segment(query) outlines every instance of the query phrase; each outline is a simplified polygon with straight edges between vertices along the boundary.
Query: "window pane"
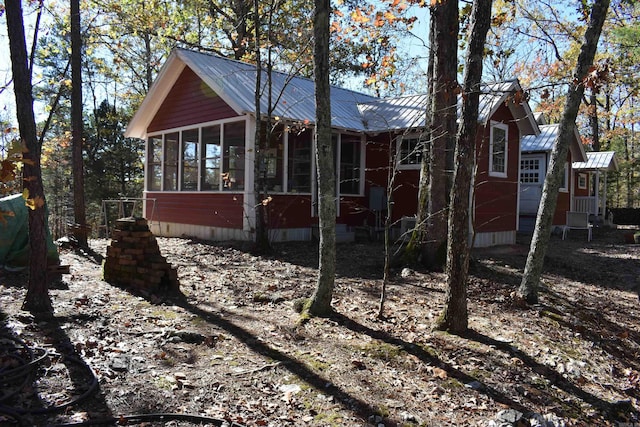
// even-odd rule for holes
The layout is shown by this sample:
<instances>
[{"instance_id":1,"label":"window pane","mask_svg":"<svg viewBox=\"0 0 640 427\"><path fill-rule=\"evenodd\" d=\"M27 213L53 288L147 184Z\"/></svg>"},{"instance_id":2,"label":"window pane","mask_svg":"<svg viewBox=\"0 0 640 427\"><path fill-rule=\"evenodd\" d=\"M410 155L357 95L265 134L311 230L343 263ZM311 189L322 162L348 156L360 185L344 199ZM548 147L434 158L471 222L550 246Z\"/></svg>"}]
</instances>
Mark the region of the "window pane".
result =
<instances>
[{"instance_id":1,"label":"window pane","mask_svg":"<svg viewBox=\"0 0 640 427\"><path fill-rule=\"evenodd\" d=\"M490 171L500 173L506 173L506 129L500 127L494 126L492 129L492 167Z\"/></svg>"},{"instance_id":2,"label":"window pane","mask_svg":"<svg viewBox=\"0 0 640 427\"><path fill-rule=\"evenodd\" d=\"M177 191L178 164L178 154L179 146L178 133L173 133L165 135L165 146L164 169L164 191Z\"/></svg>"},{"instance_id":3,"label":"window pane","mask_svg":"<svg viewBox=\"0 0 640 427\"><path fill-rule=\"evenodd\" d=\"M220 125L215 126L207 127L202 129L202 173L201 190L207 191L210 190L220 190L220 158L221 154L220 143Z\"/></svg>"},{"instance_id":4,"label":"window pane","mask_svg":"<svg viewBox=\"0 0 640 427\"><path fill-rule=\"evenodd\" d=\"M224 147L223 161L224 163L222 176L223 184L223 189L228 190L244 190L245 150L245 122L239 122L224 124L224 139L223 143Z\"/></svg>"},{"instance_id":5,"label":"window pane","mask_svg":"<svg viewBox=\"0 0 640 427\"><path fill-rule=\"evenodd\" d=\"M148 177L148 182L147 187L149 191L157 191L161 190L162 170L162 137L160 136L149 138L148 149L149 151L148 156L149 160Z\"/></svg>"},{"instance_id":6,"label":"window pane","mask_svg":"<svg viewBox=\"0 0 640 427\"><path fill-rule=\"evenodd\" d=\"M182 154L182 178L181 189L184 190L193 191L197 190L198 176L198 129L182 131L182 145L183 149Z\"/></svg>"},{"instance_id":7,"label":"window pane","mask_svg":"<svg viewBox=\"0 0 640 427\"><path fill-rule=\"evenodd\" d=\"M288 165L288 191L293 192L298 192L311 193L311 167L312 163L311 136L311 131L306 131L300 134L290 134L289 140Z\"/></svg>"},{"instance_id":8,"label":"window pane","mask_svg":"<svg viewBox=\"0 0 640 427\"><path fill-rule=\"evenodd\" d=\"M360 144L361 142L359 137L343 135L342 134L340 152L340 194L360 194Z\"/></svg>"},{"instance_id":9,"label":"window pane","mask_svg":"<svg viewBox=\"0 0 640 427\"><path fill-rule=\"evenodd\" d=\"M265 187L268 192L283 192L284 164L284 127L280 125L272 130L270 140L268 144L262 144L260 162L261 160L260 171L260 178L263 180L259 184L261 192ZM263 136L266 135L266 130L263 122Z\"/></svg>"},{"instance_id":10,"label":"window pane","mask_svg":"<svg viewBox=\"0 0 640 427\"><path fill-rule=\"evenodd\" d=\"M422 155L422 145L418 137L406 137L402 139L400 146L400 164L405 165L418 165L421 163Z\"/></svg>"}]
</instances>

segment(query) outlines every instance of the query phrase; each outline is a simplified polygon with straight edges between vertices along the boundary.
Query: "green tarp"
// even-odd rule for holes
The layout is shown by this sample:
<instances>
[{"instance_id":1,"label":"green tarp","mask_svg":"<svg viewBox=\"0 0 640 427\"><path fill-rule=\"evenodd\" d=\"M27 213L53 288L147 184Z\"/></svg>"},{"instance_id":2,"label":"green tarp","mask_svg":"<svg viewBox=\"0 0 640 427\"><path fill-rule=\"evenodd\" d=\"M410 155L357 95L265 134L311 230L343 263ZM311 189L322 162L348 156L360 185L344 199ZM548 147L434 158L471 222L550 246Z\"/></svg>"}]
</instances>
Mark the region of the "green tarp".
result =
<instances>
[{"instance_id":1,"label":"green tarp","mask_svg":"<svg viewBox=\"0 0 640 427\"><path fill-rule=\"evenodd\" d=\"M29 256L28 209L21 194L0 198L0 211L5 213L10 212L14 215L2 215L6 222L0 221L0 266L10 270L15 270L24 268L28 266ZM53 242L50 232L47 227L47 253L48 263L51 265L59 264L59 257L57 248Z\"/></svg>"}]
</instances>

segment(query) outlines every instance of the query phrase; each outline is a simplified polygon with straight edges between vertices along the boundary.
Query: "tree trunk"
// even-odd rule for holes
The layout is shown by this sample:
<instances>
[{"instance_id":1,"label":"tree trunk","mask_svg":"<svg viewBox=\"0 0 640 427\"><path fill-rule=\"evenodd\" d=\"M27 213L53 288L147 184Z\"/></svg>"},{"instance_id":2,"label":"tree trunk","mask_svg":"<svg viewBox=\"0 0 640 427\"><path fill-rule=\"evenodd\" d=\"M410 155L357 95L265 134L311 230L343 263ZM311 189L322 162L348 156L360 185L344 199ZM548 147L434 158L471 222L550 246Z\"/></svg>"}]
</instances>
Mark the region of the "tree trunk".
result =
<instances>
[{"instance_id":1,"label":"tree trunk","mask_svg":"<svg viewBox=\"0 0 640 427\"><path fill-rule=\"evenodd\" d=\"M426 227L426 223L428 216L428 192L430 175L429 174L429 155L431 143L431 138L428 131L431 127L433 116L432 112L433 84L434 49L429 49L429 55L427 73L427 91L429 98L425 114L425 131L423 137L424 140L421 145L421 163L418 187L418 198L416 218L416 223L410 239L403 251L402 258L403 264L417 264L421 254L423 242L425 241ZM435 46L435 26L430 24L429 33L429 46ZM393 186L389 186L389 196L393 190ZM394 166L392 171L396 172L396 167ZM390 150L395 149L390 146Z\"/></svg>"},{"instance_id":2,"label":"tree trunk","mask_svg":"<svg viewBox=\"0 0 640 427\"><path fill-rule=\"evenodd\" d=\"M76 226L74 230L74 236L81 247L88 247L84 187L83 144L83 117L82 94L82 76L81 72L82 62L82 43L80 23L80 13L79 0L70 0L71 22L71 66L72 82L71 105L72 151L73 186L74 204L74 215Z\"/></svg>"},{"instance_id":3,"label":"tree trunk","mask_svg":"<svg viewBox=\"0 0 640 427\"><path fill-rule=\"evenodd\" d=\"M538 300L538 286L550 237L553 217L556 208L558 191L564 169L570 142L572 137L578 110L584 94L584 80L593 62L602 28L609 6L609 0L596 0L592 5L589 23L577 62L572 81L569 87L560 124L559 134L552 150L549 168L545 181L533 236L525 267L523 278L516 297L523 299L530 304L535 304Z\"/></svg>"},{"instance_id":4,"label":"tree trunk","mask_svg":"<svg viewBox=\"0 0 640 427\"><path fill-rule=\"evenodd\" d=\"M474 168L475 147L483 62L483 56L486 37L491 21L492 0L475 0L473 4L464 79L461 124L455 150L455 166L451 196L451 204L448 219L447 257L446 272L447 281L444 310L435 328L455 333L464 333L468 327L467 296L467 282L470 251L469 238L469 219L472 176Z\"/></svg>"},{"instance_id":5,"label":"tree trunk","mask_svg":"<svg viewBox=\"0 0 640 427\"><path fill-rule=\"evenodd\" d=\"M41 147L38 140L33 108L32 82L28 64L21 1L7 1L5 5L6 17L13 77L17 116L24 153L23 172L25 188L28 192L28 200L30 207L28 215L30 253L29 258L29 279L27 292L23 306L23 310L28 310L34 313L52 313L52 304L48 293L47 272L47 260L45 210L45 200L42 182L40 161L41 157Z\"/></svg>"},{"instance_id":6,"label":"tree trunk","mask_svg":"<svg viewBox=\"0 0 640 427\"><path fill-rule=\"evenodd\" d=\"M261 113L262 72L261 43L260 45L261 35L260 30L261 26L258 0L254 0L254 10L256 70L255 93L256 122L254 155L254 177L255 210L256 250L259 253L267 253L270 248L266 223L266 206L262 203L266 198L264 168L264 151L267 139L264 134L261 121L262 111ZM271 124L267 123L267 127Z\"/></svg>"},{"instance_id":7,"label":"tree trunk","mask_svg":"<svg viewBox=\"0 0 640 427\"><path fill-rule=\"evenodd\" d=\"M456 133L458 84L457 79L457 48L459 28L458 2L453 0L445 0L432 6L431 23L434 27L434 69L431 113L434 117L430 120L429 181L427 191L428 203L425 239L422 246L423 261L430 269L439 269L444 265L445 259L442 249L447 236L447 211L449 200L449 188L447 172L447 159L450 148L454 145Z\"/></svg>"},{"instance_id":8,"label":"tree trunk","mask_svg":"<svg viewBox=\"0 0 640 427\"><path fill-rule=\"evenodd\" d=\"M319 270L316 290L307 305L306 310L308 314L322 316L330 314L332 310L331 303L335 279L335 226L336 210L334 161L331 132L330 88L329 81L329 26L330 4L329 0L315 0L315 7L313 20L314 38L314 60L316 115L315 137L318 180L319 229L320 233L319 252Z\"/></svg>"},{"instance_id":9,"label":"tree trunk","mask_svg":"<svg viewBox=\"0 0 640 427\"><path fill-rule=\"evenodd\" d=\"M589 106L590 106L589 117L589 124L591 129L592 139L592 147L593 151L600 151L599 123L597 110L598 106L597 99L597 94L595 89L591 90Z\"/></svg>"}]
</instances>

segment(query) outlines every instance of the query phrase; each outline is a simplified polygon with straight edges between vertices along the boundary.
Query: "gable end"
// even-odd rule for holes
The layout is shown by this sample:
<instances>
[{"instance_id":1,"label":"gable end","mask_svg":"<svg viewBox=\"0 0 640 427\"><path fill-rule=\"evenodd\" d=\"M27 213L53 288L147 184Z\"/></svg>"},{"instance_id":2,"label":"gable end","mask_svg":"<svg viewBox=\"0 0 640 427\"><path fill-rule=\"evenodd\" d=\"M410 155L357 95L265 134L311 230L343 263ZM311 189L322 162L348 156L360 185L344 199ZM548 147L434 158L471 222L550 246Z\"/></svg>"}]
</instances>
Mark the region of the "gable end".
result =
<instances>
[{"instance_id":1,"label":"gable end","mask_svg":"<svg viewBox=\"0 0 640 427\"><path fill-rule=\"evenodd\" d=\"M166 97L147 128L147 133L176 128L237 116L234 110L225 102L189 68L185 67Z\"/></svg>"}]
</instances>

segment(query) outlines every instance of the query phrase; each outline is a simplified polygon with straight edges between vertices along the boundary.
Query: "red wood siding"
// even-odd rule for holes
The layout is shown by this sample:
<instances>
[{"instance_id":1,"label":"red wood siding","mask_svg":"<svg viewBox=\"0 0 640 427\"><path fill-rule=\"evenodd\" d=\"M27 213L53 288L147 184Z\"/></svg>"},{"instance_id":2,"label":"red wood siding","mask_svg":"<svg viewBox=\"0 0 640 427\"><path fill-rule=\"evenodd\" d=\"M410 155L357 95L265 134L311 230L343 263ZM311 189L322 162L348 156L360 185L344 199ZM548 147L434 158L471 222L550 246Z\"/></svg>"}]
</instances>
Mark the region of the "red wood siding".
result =
<instances>
[{"instance_id":1,"label":"red wood siding","mask_svg":"<svg viewBox=\"0 0 640 427\"><path fill-rule=\"evenodd\" d=\"M244 216L243 207L243 194L217 193L185 193L163 192L147 192L146 199L156 199L155 210L152 217L151 210L153 206L152 202L147 202L145 216L151 220L163 222L170 222L184 224L191 224L217 227L242 229Z\"/></svg>"},{"instance_id":2,"label":"red wood siding","mask_svg":"<svg viewBox=\"0 0 640 427\"><path fill-rule=\"evenodd\" d=\"M147 129L148 133L185 126L194 125L205 122L238 116L234 110L227 104L191 70L187 66L179 77L172 88Z\"/></svg>"},{"instance_id":3,"label":"red wood siding","mask_svg":"<svg viewBox=\"0 0 640 427\"><path fill-rule=\"evenodd\" d=\"M517 222L517 211L519 168L519 155L520 145L518 128L508 107L502 105L491 119L508 125L507 178L489 176L489 160L490 126L479 126L476 143L477 171L475 185L474 206L475 204L474 222L476 232L489 232L515 230Z\"/></svg>"},{"instance_id":4,"label":"red wood siding","mask_svg":"<svg viewBox=\"0 0 640 427\"><path fill-rule=\"evenodd\" d=\"M553 221L553 225L564 225L566 222L566 212L571 209L571 196L570 189L571 183L567 183L568 190L565 192L559 190L558 195L556 209L554 213ZM569 151L567 155L567 161L570 167L572 160L571 152ZM571 179L571 169L568 174L567 179Z\"/></svg>"},{"instance_id":5,"label":"red wood siding","mask_svg":"<svg viewBox=\"0 0 640 427\"><path fill-rule=\"evenodd\" d=\"M368 218L369 211L368 206L368 201L365 197L351 196L343 196L340 200L340 216L336 219L337 223L344 224L351 226L360 226L365 224Z\"/></svg>"},{"instance_id":6,"label":"red wood siding","mask_svg":"<svg viewBox=\"0 0 640 427\"><path fill-rule=\"evenodd\" d=\"M389 141L390 135L383 134L378 136L369 138L366 147L366 163L365 182L366 206L364 207L368 209L369 195L372 187L380 187L384 188L386 193L389 165ZM392 214L392 220L395 221L404 216L412 216L416 214L417 210L417 197L419 176L420 170L398 170L395 180L396 188L393 195L394 204ZM374 225L374 216L373 212L368 212L368 225Z\"/></svg>"},{"instance_id":7,"label":"red wood siding","mask_svg":"<svg viewBox=\"0 0 640 427\"><path fill-rule=\"evenodd\" d=\"M589 173L587 172L574 171L574 178L573 176L574 181L573 186L574 184L574 195L578 197L588 197L590 194L589 188L590 184ZM584 174L586 178L586 188L579 188L579 174Z\"/></svg>"},{"instance_id":8,"label":"red wood siding","mask_svg":"<svg viewBox=\"0 0 640 427\"><path fill-rule=\"evenodd\" d=\"M303 228L308 227L312 224L311 213L311 195L281 195L277 194L272 196L272 200L268 205L268 225L270 229L285 228Z\"/></svg>"}]
</instances>

